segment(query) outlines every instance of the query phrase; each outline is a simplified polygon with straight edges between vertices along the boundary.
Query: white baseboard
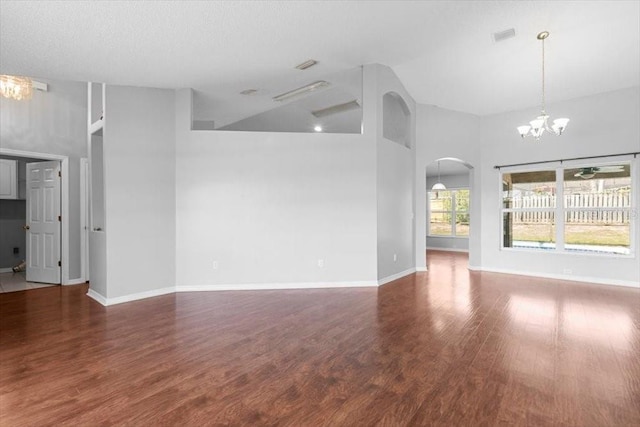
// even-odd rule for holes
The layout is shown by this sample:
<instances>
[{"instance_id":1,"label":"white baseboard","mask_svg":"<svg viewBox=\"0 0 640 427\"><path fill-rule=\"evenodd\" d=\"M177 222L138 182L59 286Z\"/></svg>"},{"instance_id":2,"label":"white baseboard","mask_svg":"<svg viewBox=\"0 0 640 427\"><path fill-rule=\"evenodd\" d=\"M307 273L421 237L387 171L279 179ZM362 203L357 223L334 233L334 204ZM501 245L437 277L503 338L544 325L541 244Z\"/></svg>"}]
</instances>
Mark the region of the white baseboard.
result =
<instances>
[{"instance_id":1,"label":"white baseboard","mask_svg":"<svg viewBox=\"0 0 640 427\"><path fill-rule=\"evenodd\" d=\"M416 272L416 268L411 268L406 270L383 278L378 280L378 286L381 286L385 284L401 278L412 274Z\"/></svg>"},{"instance_id":2,"label":"white baseboard","mask_svg":"<svg viewBox=\"0 0 640 427\"><path fill-rule=\"evenodd\" d=\"M427 272L428 270L429 269L425 266L426 267L416 267L416 272Z\"/></svg>"},{"instance_id":3,"label":"white baseboard","mask_svg":"<svg viewBox=\"0 0 640 427\"><path fill-rule=\"evenodd\" d=\"M640 288L640 282L621 280L582 276L533 272L528 272L516 270L488 268L484 267L469 267L469 269L486 272L536 277L587 283L628 287L636 288Z\"/></svg>"},{"instance_id":4,"label":"white baseboard","mask_svg":"<svg viewBox=\"0 0 640 427\"><path fill-rule=\"evenodd\" d=\"M376 281L354 281L352 282L314 282L292 283L268 283L246 284L229 284L207 285L180 285L176 286L176 292L222 291L264 290L310 289L342 288L365 287L378 287Z\"/></svg>"},{"instance_id":5,"label":"white baseboard","mask_svg":"<svg viewBox=\"0 0 640 427\"><path fill-rule=\"evenodd\" d=\"M200 285L185 285L154 290L112 298L107 298L89 288L87 295L101 304L105 306L109 306L162 295L179 292L221 291L265 290L307 289L336 288L375 287L379 285L374 281L353 281L351 282L321 282L291 283L238 284Z\"/></svg>"},{"instance_id":6,"label":"white baseboard","mask_svg":"<svg viewBox=\"0 0 640 427\"><path fill-rule=\"evenodd\" d=\"M69 279L66 284L65 282L63 285L73 285L82 284L86 283L86 280L82 278L77 278L79 279Z\"/></svg>"},{"instance_id":7,"label":"white baseboard","mask_svg":"<svg viewBox=\"0 0 640 427\"><path fill-rule=\"evenodd\" d=\"M0 273L6 273L13 272L12 268L10 267L8 268L0 268Z\"/></svg>"},{"instance_id":8,"label":"white baseboard","mask_svg":"<svg viewBox=\"0 0 640 427\"><path fill-rule=\"evenodd\" d=\"M164 288L158 289L132 294L122 296L113 298L106 298L93 290L89 289L87 295L100 303L105 306L109 306L128 302L163 295L174 293L176 292L176 289L173 287Z\"/></svg>"},{"instance_id":9,"label":"white baseboard","mask_svg":"<svg viewBox=\"0 0 640 427\"><path fill-rule=\"evenodd\" d=\"M87 293L87 297L88 296L104 306L107 306L107 298L103 296L97 292L92 289L89 289Z\"/></svg>"},{"instance_id":10,"label":"white baseboard","mask_svg":"<svg viewBox=\"0 0 640 427\"><path fill-rule=\"evenodd\" d=\"M468 249L452 248L429 247L426 247L426 250L444 251L449 252L459 252L468 253L469 251Z\"/></svg>"}]
</instances>

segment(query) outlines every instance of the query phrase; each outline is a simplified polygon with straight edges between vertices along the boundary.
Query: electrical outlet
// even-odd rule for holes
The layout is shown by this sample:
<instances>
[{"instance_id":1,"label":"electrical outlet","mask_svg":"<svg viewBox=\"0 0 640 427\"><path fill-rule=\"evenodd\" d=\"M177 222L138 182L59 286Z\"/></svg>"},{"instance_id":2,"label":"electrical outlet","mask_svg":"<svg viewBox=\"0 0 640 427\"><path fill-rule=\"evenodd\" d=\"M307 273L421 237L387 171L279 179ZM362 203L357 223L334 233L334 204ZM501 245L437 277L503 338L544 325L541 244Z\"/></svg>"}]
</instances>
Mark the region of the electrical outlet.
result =
<instances>
[{"instance_id":1,"label":"electrical outlet","mask_svg":"<svg viewBox=\"0 0 640 427\"><path fill-rule=\"evenodd\" d=\"M217 260L214 260L212 264L213 269L218 269L219 265Z\"/></svg>"},{"instance_id":2,"label":"electrical outlet","mask_svg":"<svg viewBox=\"0 0 640 427\"><path fill-rule=\"evenodd\" d=\"M396 262L397 260L397 254L394 254L393 257L393 261Z\"/></svg>"},{"instance_id":3,"label":"electrical outlet","mask_svg":"<svg viewBox=\"0 0 640 427\"><path fill-rule=\"evenodd\" d=\"M568 275L573 274L572 269L566 268L563 269L563 274L567 274Z\"/></svg>"},{"instance_id":4,"label":"electrical outlet","mask_svg":"<svg viewBox=\"0 0 640 427\"><path fill-rule=\"evenodd\" d=\"M318 259L317 264L319 268L323 268L324 266L324 260L322 259Z\"/></svg>"}]
</instances>

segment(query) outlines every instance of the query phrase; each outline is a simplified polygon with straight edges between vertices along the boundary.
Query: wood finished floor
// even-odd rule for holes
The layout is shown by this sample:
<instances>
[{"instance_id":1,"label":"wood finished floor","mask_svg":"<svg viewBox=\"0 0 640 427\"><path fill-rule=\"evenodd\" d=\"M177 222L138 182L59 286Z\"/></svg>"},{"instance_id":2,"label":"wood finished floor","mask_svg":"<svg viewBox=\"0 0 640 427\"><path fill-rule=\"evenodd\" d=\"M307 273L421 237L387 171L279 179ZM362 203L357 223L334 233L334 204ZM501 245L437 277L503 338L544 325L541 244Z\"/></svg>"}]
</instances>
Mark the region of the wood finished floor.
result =
<instances>
[{"instance_id":1,"label":"wood finished floor","mask_svg":"<svg viewBox=\"0 0 640 427\"><path fill-rule=\"evenodd\" d=\"M640 425L640 290L468 271L465 254L429 252L429 270L378 288L190 293L163 296L104 308L86 296L86 285L28 290L0 295L0 426L93 425L283 425L291 426L552 425L573 426Z\"/></svg>"}]
</instances>

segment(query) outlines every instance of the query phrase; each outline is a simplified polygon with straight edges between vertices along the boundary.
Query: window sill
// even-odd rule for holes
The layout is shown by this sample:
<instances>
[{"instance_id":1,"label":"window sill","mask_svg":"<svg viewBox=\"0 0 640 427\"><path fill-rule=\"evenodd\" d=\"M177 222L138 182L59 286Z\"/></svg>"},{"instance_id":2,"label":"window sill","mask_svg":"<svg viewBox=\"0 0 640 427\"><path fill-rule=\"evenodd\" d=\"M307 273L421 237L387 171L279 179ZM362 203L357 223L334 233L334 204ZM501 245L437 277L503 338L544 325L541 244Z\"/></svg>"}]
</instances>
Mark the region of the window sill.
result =
<instances>
[{"instance_id":1,"label":"window sill","mask_svg":"<svg viewBox=\"0 0 640 427\"><path fill-rule=\"evenodd\" d=\"M583 256L601 258L610 258L635 259L635 253L631 252L628 254L593 252L570 250L560 250L553 248L528 248L524 247L520 248L506 247L501 247L501 251L512 252L547 254L562 255Z\"/></svg>"}]
</instances>

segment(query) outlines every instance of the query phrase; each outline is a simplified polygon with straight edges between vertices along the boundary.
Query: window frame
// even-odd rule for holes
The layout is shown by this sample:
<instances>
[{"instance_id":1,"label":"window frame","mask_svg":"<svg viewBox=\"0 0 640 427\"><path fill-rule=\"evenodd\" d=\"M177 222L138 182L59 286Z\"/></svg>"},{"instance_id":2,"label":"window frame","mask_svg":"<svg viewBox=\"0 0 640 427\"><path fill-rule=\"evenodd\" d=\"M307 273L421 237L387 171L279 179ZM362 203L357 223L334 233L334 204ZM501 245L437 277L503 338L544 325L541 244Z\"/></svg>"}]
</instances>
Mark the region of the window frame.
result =
<instances>
[{"instance_id":1,"label":"window frame","mask_svg":"<svg viewBox=\"0 0 640 427\"><path fill-rule=\"evenodd\" d=\"M427 237L432 238L445 238L468 239L470 234L471 220L470 214L471 210L471 193L469 187L457 187L448 189L439 191L447 191L452 193L451 204L451 210L431 210L431 200L430 193L436 192L431 189L427 190ZM440 234L431 234L431 213L442 213L451 215L451 234L444 235ZM469 215L469 234L465 235L456 235L456 219L458 214L465 214ZM461 190L466 190L469 194L469 206L467 210L459 211L456 208L456 193Z\"/></svg>"},{"instance_id":2,"label":"window frame","mask_svg":"<svg viewBox=\"0 0 640 427\"><path fill-rule=\"evenodd\" d=\"M636 158L634 157L616 159L603 157L601 160L595 159L591 162L581 161L577 162L569 161L561 161L555 165L538 164L527 167L505 167L500 169L498 174L499 234L499 250L509 252L546 253L569 255L617 258L636 258L636 235L638 226L637 189L640 185L638 175ZM565 207L564 198L564 170L569 169L617 165L628 164L630 169L630 178L631 186L629 207L600 208L592 207L581 208ZM565 245L565 213L579 211L624 211L629 210L629 254L615 253L591 252L575 250L566 250ZM530 208L522 209L504 208L503 199L503 175L507 174L538 171L555 171L556 179L556 208ZM527 211L554 211L555 239L555 248L547 248L508 247L504 246L504 223L503 219L506 212L524 212Z\"/></svg>"}]
</instances>

